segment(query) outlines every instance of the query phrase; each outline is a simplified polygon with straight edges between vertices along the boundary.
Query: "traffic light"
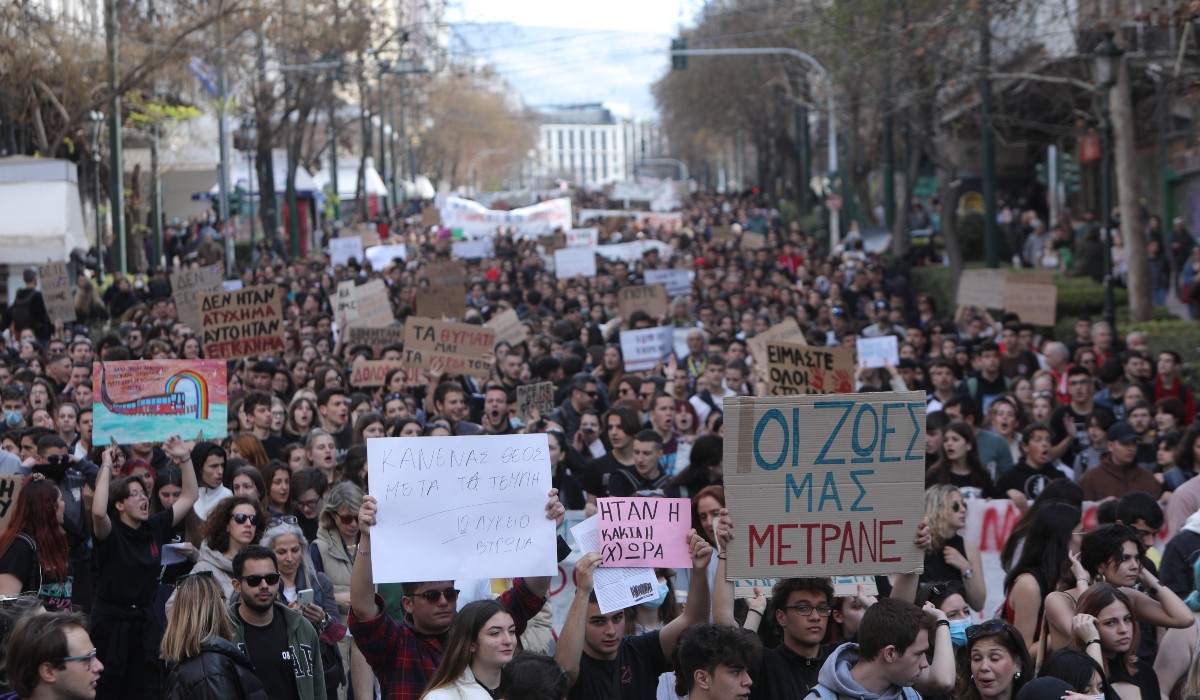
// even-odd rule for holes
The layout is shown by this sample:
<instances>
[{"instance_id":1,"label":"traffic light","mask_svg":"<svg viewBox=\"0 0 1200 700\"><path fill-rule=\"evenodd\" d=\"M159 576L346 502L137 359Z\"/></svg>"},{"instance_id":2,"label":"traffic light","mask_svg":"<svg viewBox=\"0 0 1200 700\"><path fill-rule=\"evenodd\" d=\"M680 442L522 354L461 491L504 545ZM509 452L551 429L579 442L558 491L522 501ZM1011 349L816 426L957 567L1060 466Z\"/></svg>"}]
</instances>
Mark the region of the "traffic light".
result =
<instances>
[{"instance_id":1,"label":"traffic light","mask_svg":"<svg viewBox=\"0 0 1200 700\"><path fill-rule=\"evenodd\" d=\"M229 192L228 197L229 214L232 216L241 214L245 194L245 190L238 184L233 190Z\"/></svg>"},{"instance_id":2,"label":"traffic light","mask_svg":"<svg viewBox=\"0 0 1200 700\"><path fill-rule=\"evenodd\" d=\"M1035 166L1036 172L1036 179L1038 183L1044 186L1049 186L1049 182L1047 170L1047 164L1038 162Z\"/></svg>"},{"instance_id":3,"label":"traffic light","mask_svg":"<svg viewBox=\"0 0 1200 700\"><path fill-rule=\"evenodd\" d=\"M1068 193L1079 193L1081 189L1080 167L1074 156L1068 153L1063 153L1060 158L1059 177Z\"/></svg>"},{"instance_id":4,"label":"traffic light","mask_svg":"<svg viewBox=\"0 0 1200 700\"><path fill-rule=\"evenodd\" d=\"M674 53L677 51L687 51L687 40L682 38L671 40L672 64L672 70L687 70L688 57L685 55L678 55Z\"/></svg>"}]
</instances>

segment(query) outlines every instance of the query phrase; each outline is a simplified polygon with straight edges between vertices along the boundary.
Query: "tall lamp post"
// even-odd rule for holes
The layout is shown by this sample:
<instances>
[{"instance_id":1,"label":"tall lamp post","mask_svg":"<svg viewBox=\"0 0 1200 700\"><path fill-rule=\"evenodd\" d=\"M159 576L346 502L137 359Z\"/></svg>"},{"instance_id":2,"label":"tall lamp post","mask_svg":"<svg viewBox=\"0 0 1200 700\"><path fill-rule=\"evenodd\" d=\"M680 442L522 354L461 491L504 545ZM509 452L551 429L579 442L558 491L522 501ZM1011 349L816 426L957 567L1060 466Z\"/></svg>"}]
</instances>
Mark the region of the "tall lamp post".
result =
<instances>
[{"instance_id":1,"label":"tall lamp post","mask_svg":"<svg viewBox=\"0 0 1200 700\"><path fill-rule=\"evenodd\" d=\"M1104 318L1116 333L1111 241L1112 236L1111 221L1112 196L1111 187L1113 160L1111 137L1110 108L1111 89L1117 84L1120 64L1124 51L1113 42L1114 31L1104 30L1102 42L1093 50L1094 81L1101 92L1101 116L1100 129L1102 156L1101 183L1101 216L1104 271Z\"/></svg>"},{"instance_id":2,"label":"tall lamp post","mask_svg":"<svg viewBox=\"0 0 1200 700\"><path fill-rule=\"evenodd\" d=\"M245 117L241 123L241 135L247 163L247 177L245 199L243 203L243 211L248 213L250 241L252 250L256 240L256 213L254 205L255 197L259 191L259 186L254 155L257 147L257 129L253 117Z\"/></svg>"},{"instance_id":3,"label":"tall lamp post","mask_svg":"<svg viewBox=\"0 0 1200 700\"><path fill-rule=\"evenodd\" d=\"M97 277L102 280L105 275L103 233L103 219L101 211L101 192L100 169L101 159L100 148L104 128L105 116L103 112L93 110L87 114L87 121L91 134L92 158L93 168L92 175L93 195L95 210L95 228L97 259Z\"/></svg>"}]
</instances>

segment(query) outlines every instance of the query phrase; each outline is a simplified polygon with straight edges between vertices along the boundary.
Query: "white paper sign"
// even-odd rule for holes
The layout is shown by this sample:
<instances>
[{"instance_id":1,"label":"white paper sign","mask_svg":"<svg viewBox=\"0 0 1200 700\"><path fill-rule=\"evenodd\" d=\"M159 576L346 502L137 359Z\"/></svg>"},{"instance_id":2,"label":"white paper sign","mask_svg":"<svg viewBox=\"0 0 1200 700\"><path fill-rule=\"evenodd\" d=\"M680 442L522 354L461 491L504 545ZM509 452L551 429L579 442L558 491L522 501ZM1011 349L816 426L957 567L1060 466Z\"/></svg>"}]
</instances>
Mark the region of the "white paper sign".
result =
<instances>
[{"instance_id":1,"label":"white paper sign","mask_svg":"<svg viewBox=\"0 0 1200 700\"><path fill-rule=\"evenodd\" d=\"M590 248L568 248L554 251L555 271L557 279L571 279L578 276L593 278L596 274L595 252Z\"/></svg>"},{"instance_id":2,"label":"white paper sign","mask_svg":"<svg viewBox=\"0 0 1200 700\"><path fill-rule=\"evenodd\" d=\"M597 568L593 575L594 590L602 614L639 604L657 597L658 581L653 568L643 567L641 568ZM571 534L584 553L601 552L601 543L599 534L600 518L597 514L572 527Z\"/></svg>"},{"instance_id":3,"label":"white paper sign","mask_svg":"<svg viewBox=\"0 0 1200 700\"><path fill-rule=\"evenodd\" d=\"M670 256L670 247L661 241L653 240L638 240L629 242L597 246L595 252L602 257L614 261L623 261L629 264L633 264L642 259L645 252L649 250L658 250L660 257Z\"/></svg>"},{"instance_id":4,"label":"white paper sign","mask_svg":"<svg viewBox=\"0 0 1200 700\"><path fill-rule=\"evenodd\" d=\"M665 356L673 352L673 328L668 326L635 330L622 330L619 335L625 370L630 372L650 370Z\"/></svg>"},{"instance_id":5,"label":"white paper sign","mask_svg":"<svg viewBox=\"0 0 1200 700\"><path fill-rule=\"evenodd\" d=\"M568 248L583 247L596 247L599 242L599 228L580 228L569 230L566 234L566 244Z\"/></svg>"},{"instance_id":6,"label":"white paper sign","mask_svg":"<svg viewBox=\"0 0 1200 700\"><path fill-rule=\"evenodd\" d=\"M684 269L651 269L644 272L644 281L646 285L663 284L669 296L674 297L690 294L692 290L691 282L692 272Z\"/></svg>"},{"instance_id":7,"label":"white paper sign","mask_svg":"<svg viewBox=\"0 0 1200 700\"><path fill-rule=\"evenodd\" d=\"M407 249L405 244L393 244L391 245L380 245L367 248L364 254L367 260L371 262L373 268L378 271L382 269L396 258L404 260L407 258Z\"/></svg>"},{"instance_id":8,"label":"white paper sign","mask_svg":"<svg viewBox=\"0 0 1200 700\"><path fill-rule=\"evenodd\" d=\"M552 483L547 436L534 435L398 438L378 438L367 441L370 492L378 501L377 525L372 528L373 554L371 561L375 583L555 575L558 568L555 523L545 518L545 506Z\"/></svg>"},{"instance_id":9,"label":"white paper sign","mask_svg":"<svg viewBox=\"0 0 1200 700\"><path fill-rule=\"evenodd\" d=\"M363 253L362 238L356 237L338 238L329 239L329 252L332 266L347 265L351 258L361 263L364 257Z\"/></svg>"},{"instance_id":10,"label":"white paper sign","mask_svg":"<svg viewBox=\"0 0 1200 700\"><path fill-rule=\"evenodd\" d=\"M881 368L889 364L895 366L899 363L897 337L892 335L870 338L858 337L856 341L857 353L857 367Z\"/></svg>"},{"instance_id":11,"label":"white paper sign","mask_svg":"<svg viewBox=\"0 0 1200 700\"><path fill-rule=\"evenodd\" d=\"M239 279L227 280L222 280L222 285L223 291L237 291L243 289L243 280Z\"/></svg>"},{"instance_id":12,"label":"white paper sign","mask_svg":"<svg viewBox=\"0 0 1200 700\"><path fill-rule=\"evenodd\" d=\"M455 257L461 259L477 259L494 257L494 248L493 239L489 238L482 238L473 240L460 241L452 243L452 250Z\"/></svg>"}]
</instances>

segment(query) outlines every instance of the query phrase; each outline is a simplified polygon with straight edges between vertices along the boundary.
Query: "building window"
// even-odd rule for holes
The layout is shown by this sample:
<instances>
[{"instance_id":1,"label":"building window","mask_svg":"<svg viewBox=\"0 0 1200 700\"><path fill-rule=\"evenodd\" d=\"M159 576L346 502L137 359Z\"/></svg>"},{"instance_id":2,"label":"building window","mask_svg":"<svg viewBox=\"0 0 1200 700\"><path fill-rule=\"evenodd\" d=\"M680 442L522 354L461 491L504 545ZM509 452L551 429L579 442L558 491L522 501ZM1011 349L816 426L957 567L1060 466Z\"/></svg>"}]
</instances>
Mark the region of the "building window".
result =
<instances>
[{"instance_id":1,"label":"building window","mask_svg":"<svg viewBox=\"0 0 1200 700\"><path fill-rule=\"evenodd\" d=\"M568 144L570 149L573 150L575 149L575 133L573 129L568 132Z\"/></svg>"},{"instance_id":2,"label":"building window","mask_svg":"<svg viewBox=\"0 0 1200 700\"><path fill-rule=\"evenodd\" d=\"M560 151L563 150L564 144L563 134L563 130L559 129L557 132L558 148Z\"/></svg>"},{"instance_id":3,"label":"building window","mask_svg":"<svg viewBox=\"0 0 1200 700\"><path fill-rule=\"evenodd\" d=\"M593 151L596 149L596 132L592 131L590 135L590 146Z\"/></svg>"},{"instance_id":4,"label":"building window","mask_svg":"<svg viewBox=\"0 0 1200 700\"><path fill-rule=\"evenodd\" d=\"M607 150L607 132L601 132L600 136L601 150Z\"/></svg>"}]
</instances>

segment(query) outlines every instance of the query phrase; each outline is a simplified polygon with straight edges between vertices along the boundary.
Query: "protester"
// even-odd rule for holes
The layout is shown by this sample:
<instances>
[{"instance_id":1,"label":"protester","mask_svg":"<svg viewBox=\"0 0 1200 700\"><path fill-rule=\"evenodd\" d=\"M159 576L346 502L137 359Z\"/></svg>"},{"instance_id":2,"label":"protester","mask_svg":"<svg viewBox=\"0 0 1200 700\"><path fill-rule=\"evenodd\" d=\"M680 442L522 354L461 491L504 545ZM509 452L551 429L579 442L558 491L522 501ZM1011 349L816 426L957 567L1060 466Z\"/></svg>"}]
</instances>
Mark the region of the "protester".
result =
<instances>
[{"instance_id":1,"label":"protester","mask_svg":"<svg viewBox=\"0 0 1200 700\"><path fill-rule=\"evenodd\" d=\"M87 620L82 614L65 612L44 616L27 615L17 623L8 638L6 661L7 679L19 700L83 700L98 697L98 683L104 669L87 631Z\"/></svg>"},{"instance_id":2,"label":"protester","mask_svg":"<svg viewBox=\"0 0 1200 700\"><path fill-rule=\"evenodd\" d=\"M428 683L428 689L422 696L422 700L490 700L499 686L502 668L512 660L517 646L516 627L511 616L499 602L486 600L469 603L459 611L448 633L444 657Z\"/></svg>"}]
</instances>

